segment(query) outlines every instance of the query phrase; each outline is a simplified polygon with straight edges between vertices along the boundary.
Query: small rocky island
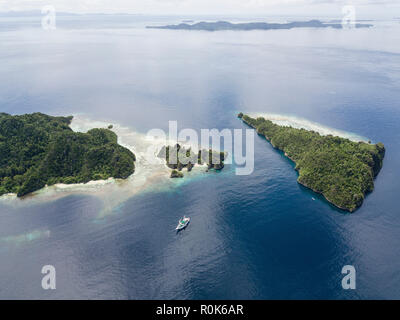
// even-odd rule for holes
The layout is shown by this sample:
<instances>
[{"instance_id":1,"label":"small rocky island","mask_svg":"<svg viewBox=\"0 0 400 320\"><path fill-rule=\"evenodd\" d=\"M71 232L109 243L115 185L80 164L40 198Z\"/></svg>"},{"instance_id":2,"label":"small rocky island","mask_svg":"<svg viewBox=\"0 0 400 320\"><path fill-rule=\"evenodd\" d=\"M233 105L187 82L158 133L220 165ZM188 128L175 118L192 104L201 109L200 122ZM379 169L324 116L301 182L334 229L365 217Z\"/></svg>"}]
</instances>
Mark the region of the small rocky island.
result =
<instances>
[{"instance_id":1,"label":"small rocky island","mask_svg":"<svg viewBox=\"0 0 400 320\"><path fill-rule=\"evenodd\" d=\"M186 149L186 148L178 144L174 146L163 146L159 152L157 156L158 158L165 159L167 166L172 169L170 178L183 178L184 176L182 172L183 167L187 169L187 171L191 171L193 167L197 164L202 165L207 163L207 171L211 169L222 170L224 166L224 161L228 155L224 152L219 152L211 150L203 149L196 152L192 151L191 148Z\"/></svg>"},{"instance_id":2,"label":"small rocky island","mask_svg":"<svg viewBox=\"0 0 400 320\"><path fill-rule=\"evenodd\" d=\"M136 157L132 152L117 143L117 135L109 129L92 129L86 133L74 132L69 126L74 117L55 117L39 113L20 115L15 116L0 112L0 196L9 193L15 193L19 197L23 196L40 189L58 183L70 184L79 183L86 183L92 180L103 180L111 177L125 179L134 173Z\"/></svg>"},{"instance_id":3,"label":"small rocky island","mask_svg":"<svg viewBox=\"0 0 400 320\"><path fill-rule=\"evenodd\" d=\"M330 203L343 210L353 212L362 205L366 194L374 190L374 179L381 170L386 149L382 143L373 144L362 142L356 142L343 138L330 135L322 136L317 132L278 125L261 117L255 119L241 113L237 116L248 125L256 129L257 133L263 136L271 143L273 147L280 150L297 165L295 169L299 172L298 182L303 185L324 196Z\"/></svg>"},{"instance_id":4,"label":"small rocky island","mask_svg":"<svg viewBox=\"0 0 400 320\"><path fill-rule=\"evenodd\" d=\"M154 29L188 30L218 31L227 30L239 30L243 31L256 30L271 30L282 29L305 28L328 28L343 29L341 22L329 23L325 23L318 20L311 20L309 21L297 21L285 23L271 23L261 22L239 23L233 23L225 21L209 22L204 22L204 21L192 24L184 23L179 24L175 25L155 26L148 26L145 28ZM373 26L370 24L365 24L355 23L354 26L356 28L367 28Z\"/></svg>"}]
</instances>

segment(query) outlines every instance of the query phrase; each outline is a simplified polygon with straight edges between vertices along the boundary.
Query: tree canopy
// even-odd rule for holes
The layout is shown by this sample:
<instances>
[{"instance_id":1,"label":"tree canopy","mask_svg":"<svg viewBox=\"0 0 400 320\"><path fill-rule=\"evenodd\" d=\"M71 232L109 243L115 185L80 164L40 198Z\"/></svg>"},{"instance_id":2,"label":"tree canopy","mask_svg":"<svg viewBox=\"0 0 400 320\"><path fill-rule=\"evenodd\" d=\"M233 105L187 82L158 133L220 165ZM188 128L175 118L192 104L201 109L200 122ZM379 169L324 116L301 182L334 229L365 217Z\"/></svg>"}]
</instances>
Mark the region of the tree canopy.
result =
<instances>
[{"instance_id":1,"label":"tree canopy","mask_svg":"<svg viewBox=\"0 0 400 320\"><path fill-rule=\"evenodd\" d=\"M58 183L84 183L94 180L106 179L110 177L119 178L126 178L134 172L135 155L129 150L117 144L117 135L109 129L93 129L85 133L74 132L69 126L73 117L55 117L39 113L12 116L5 113L0 113L0 196L6 193L15 193L20 197L42 188L46 185L52 185Z\"/></svg>"},{"instance_id":2,"label":"tree canopy","mask_svg":"<svg viewBox=\"0 0 400 320\"><path fill-rule=\"evenodd\" d=\"M299 173L298 182L303 185L323 195L331 203L342 209L352 212L362 205L365 195L374 190L374 179L382 168L385 149L383 143L373 144L362 142L354 142L348 139L330 135L322 136L317 132L278 125L261 117L255 119L241 113L237 116L246 123L257 130L258 134L266 137L274 147L282 151L292 160L296 163L296 169Z\"/></svg>"}]
</instances>

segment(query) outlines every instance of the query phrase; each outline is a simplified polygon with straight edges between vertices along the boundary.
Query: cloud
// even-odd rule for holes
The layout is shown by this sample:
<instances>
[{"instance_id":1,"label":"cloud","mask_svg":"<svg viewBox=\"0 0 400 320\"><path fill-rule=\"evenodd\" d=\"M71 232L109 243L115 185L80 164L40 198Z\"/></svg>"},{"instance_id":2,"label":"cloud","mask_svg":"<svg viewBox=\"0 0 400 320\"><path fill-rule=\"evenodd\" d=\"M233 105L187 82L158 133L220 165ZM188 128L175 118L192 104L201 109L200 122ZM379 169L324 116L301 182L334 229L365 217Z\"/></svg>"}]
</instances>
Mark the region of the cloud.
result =
<instances>
[{"instance_id":1,"label":"cloud","mask_svg":"<svg viewBox=\"0 0 400 320\"><path fill-rule=\"evenodd\" d=\"M399 0L112 0L114 1L106 0L0 0L0 11L40 10L44 5L53 5L58 11L82 13L91 12L114 13L118 12L123 13L129 13L178 14L187 13L191 14L216 13L263 13L292 11L299 7L303 10L311 10L317 8L332 8L350 4L357 6L373 6L394 5L398 4Z\"/></svg>"}]
</instances>

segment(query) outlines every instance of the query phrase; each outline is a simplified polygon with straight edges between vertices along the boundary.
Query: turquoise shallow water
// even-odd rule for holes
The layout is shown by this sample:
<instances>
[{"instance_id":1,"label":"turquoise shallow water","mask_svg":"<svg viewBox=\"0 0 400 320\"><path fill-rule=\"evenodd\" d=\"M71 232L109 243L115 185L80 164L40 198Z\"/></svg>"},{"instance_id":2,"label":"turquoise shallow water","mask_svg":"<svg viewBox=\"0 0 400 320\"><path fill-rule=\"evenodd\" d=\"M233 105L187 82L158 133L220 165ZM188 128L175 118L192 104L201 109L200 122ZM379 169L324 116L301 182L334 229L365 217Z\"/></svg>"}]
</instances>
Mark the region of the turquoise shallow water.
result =
<instances>
[{"instance_id":1,"label":"turquoise shallow water","mask_svg":"<svg viewBox=\"0 0 400 320\"><path fill-rule=\"evenodd\" d=\"M344 32L337 30L288 30L265 32L190 33L142 29L147 21L131 19L104 21L102 17L60 18L56 33L44 33L32 22L0 22L10 27L0 30L0 111L15 114L38 111L53 114L87 114L92 119L108 120L144 133L151 128L168 128L168 120L177 120L180 128L246 128L235 116L236 111L288 114L385 143L387 151L383 169L375 182L375 191L368 196L362 208L352 215L336 210L320 197L297 184L293 164L260 137L255 136L255 171L249 176L236 176L232 165L219 172L181 181L178 187L139 194L120 202L109 215L99 218L103 203L96 195L76 194L48 201L34 201L22 206L0 200L0 298L40 298L218 299L323 299L400 298L399 215L398 202L399 178L400 68L399 26L391 23L377 24L373 29ZM57 272L57 290L44 292L41 287L41 267L47 264L55 265ZM341 268L349 263L357 269L357 290L347 292L341 288ZM192 221L186 230L178 234L173 232L178 220L183 215L191 216ZM149 23L165 22L167 18L148 18Z\"/></svg>"}]
</instances>

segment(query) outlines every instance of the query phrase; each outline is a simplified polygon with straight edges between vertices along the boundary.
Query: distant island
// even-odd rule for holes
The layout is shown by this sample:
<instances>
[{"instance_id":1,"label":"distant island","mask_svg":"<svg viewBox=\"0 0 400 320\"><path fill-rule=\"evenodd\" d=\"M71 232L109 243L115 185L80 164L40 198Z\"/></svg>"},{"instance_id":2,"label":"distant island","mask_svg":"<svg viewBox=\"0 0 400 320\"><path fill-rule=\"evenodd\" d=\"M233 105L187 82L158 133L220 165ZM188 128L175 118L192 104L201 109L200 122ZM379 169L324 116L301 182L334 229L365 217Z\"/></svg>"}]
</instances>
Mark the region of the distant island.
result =
<instances>
[{"instance_id":1,"label":"distant island","mask_svg":"<svg viewBox=\"0 0 400 320\"><path fill-rule=\"evenodd\" d=\"M200 22L193 24L183 23L176 25L152 26L148 26L145 28L154 29L161 29L184 30L198 30L211 31L234 30L269 30L282 29L305 28L327 28L329 27L339 29L343 28L342 23L324 23L318 20L311 20L309 21L298 21L286 23L270 23L262 22L240 23L236 23L236 24L225 21L209 22ZM364 24L356 23L353 27L360 28L366 28L373 26L370 24Z\"/></svg>"},{"instance_id":2,"label":"distant island","mask_svg":"<svg viewBox=\"0 0 400 320\"><path fill-rule=\"evenodd\" d=\"M224 161L227 157L227 153L223 152L214 151L210 149L204 149L197 152L192 151L191 148L186 149L186 148L178 144L172 146L163 146L159 152L157 157L162 159L166 161L167 166L172 169L170 177L173 178L183 178L184 176L182 172L183 167L187 169L187 171L191 171L193 167L197 164L201 165L203 164L207 164L207 171L211 169L220 170L224 168ZM184 159L184 161L180 160Z\"/></svg>"},{"instance_id":3,"label":"distant island","mask_svg":"<svg viewBox=\"0 0 400 320\"><path fill-rule=\"evenodd\" d=\"M322 136L317 132L278 125L261 117L255 119L241 113L237 116L248 125L256 129L257 133L265 137L273 146L281 151L296 164L295 169L299 172L298 182L303 185L322 195L331 203L337 207L346 211L353 212L362 205L366 194L374 190L374 179L381 170L386 149L382 143L373 144L362 142L356 142L343 138L330 135Z\"/></svg>"},{"instance_id":4,"label":"distant island","mask_svg":"<svg viewBox=\"0 0 400 320\"><path fill-rule=\"evenodd\" d=\"M9 193L15 193L19 197L23 196L49 185L53 185L57 183L71 184L76 183L86 183L92 180L103 180L111 177L124 179L134 173L136 157L132 152L117 143L117 135L109 129L92 129L86 133L74 132L69 126L74 117L55 117L39 113L20 115L15 116L0 112L0 196Z\"/></svg>"}]
</instances>

